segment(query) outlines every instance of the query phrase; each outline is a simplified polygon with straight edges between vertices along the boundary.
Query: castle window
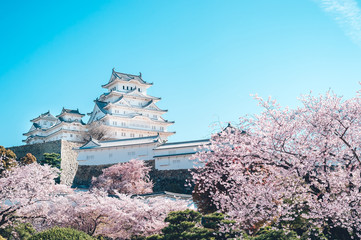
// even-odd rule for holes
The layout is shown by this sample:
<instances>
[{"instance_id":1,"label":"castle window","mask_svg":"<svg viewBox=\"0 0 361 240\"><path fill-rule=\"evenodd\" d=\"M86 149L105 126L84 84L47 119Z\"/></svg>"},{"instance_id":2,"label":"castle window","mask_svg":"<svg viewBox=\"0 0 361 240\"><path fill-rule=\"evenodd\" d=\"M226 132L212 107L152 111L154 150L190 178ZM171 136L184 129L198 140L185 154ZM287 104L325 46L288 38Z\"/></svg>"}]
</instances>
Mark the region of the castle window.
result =
<instances>
[{"instance_id":1,"label":"castle window","mask_svg":"<svg viewBox=\"0 0 361 240\"><path fill-rule=\"evenodd\" d=\"M141 90L142 89L138 88L138 92L141 92Z\"/></svg>"},{"instance_id":2,"label":"castle window","mask_svg":"<svg viewBox=\"0 0 361 240\"><path fill-rule=\"evenodd\" d=\"M126 133L122 132L121 135L122 136L126 136Z\"/></svg>"},{"instance_id":3,"label":"castle window","mask_svg":"<svg viewBox=\"0 0 361 240\"><path fill-rule=\"evenodd\" d=\"M71 135L70 133L70 137L73 137L72 133Z\"/></svg>"},{"instance_id":4,"label":"castle window","mask_svg":"<svg viewBox=\"0 0 361 240\"><path fill-rule=\"evenodd\" d=\"M163 131L164 131L164 127L160 127L160 130Z\"/></svg>"},{"instance_id":5,"label":"castle window","mask_svg":"<svg viewBox=\"0 0 361 240\"><path fill-rule=\"evenodd\" d=\"M143 137L143 134L139 134L139 137Z\"/></svg>"},{"instance_id":6,"label":"castle window","mask_svg":"<svg viewBox=\"0 0 361 240\"><path fill-rule=\"evenodd\" d=\"M156 126L152 126L152 130L156 130Z\"/></svg>"},{"instance_id":7,"label":"castle window","mask_svg":"<svg viewBox=\"0 0 361 240\"><path fill-rule=\"evenodd\" d=\"M123 86L123 89L125 89L125 86Z\"/></svg>"},{"instance_id":8,"label":"castle window","mask_svg":"<svg viewBox=\"0 0 361 240\"><path fill-rule=\"evenodd\" d=\"M131 132L130 137L135 137L134 133L132 133Z\"/></svg>"},{"instance_id":9,"label":"castle window","mask_svg":"<svg viewBox=\"0 0 361 240\"><path fill-rule=\"evenodd\" d=\"M129 90L129 87L127 85L127 90Z\"/></svg>"},{"instance_id":10,"label":"castle window","mask_svg":"<svg viewBox=\"0 0 361 240\"><path fill-rule=\"evenodd\" d=\"M113 121L113 125L116 126L117 124L117 122L115 121Z\"/></svg>"}]
</instances>

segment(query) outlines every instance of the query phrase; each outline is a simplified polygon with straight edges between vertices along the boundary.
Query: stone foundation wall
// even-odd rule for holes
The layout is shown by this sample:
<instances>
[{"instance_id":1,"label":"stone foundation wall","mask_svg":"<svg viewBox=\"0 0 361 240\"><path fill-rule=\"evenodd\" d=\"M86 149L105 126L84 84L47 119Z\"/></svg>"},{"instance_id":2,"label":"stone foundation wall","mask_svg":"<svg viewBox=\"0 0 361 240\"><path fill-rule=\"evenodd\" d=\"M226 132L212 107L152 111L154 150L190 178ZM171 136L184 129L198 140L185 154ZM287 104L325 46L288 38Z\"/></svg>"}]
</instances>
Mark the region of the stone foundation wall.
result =
<instances>
[{"instance_id":1,"label":"stone foundation wall","mask_svg":"<svg viewBox=\"0 0 361 240\"><path fill-rule=\"evenodd\" d=\"M33 144L18 146L7 148L13 151L16 155L18 159L22 158L23 157L28 153L30 153L35 156L38 160L43 160L44 158L43 154L46 153L56 153L61 154L61 150L62 140L59 140L50 142Z\"/></svg>"},{"instance_id":2,"label":"stone foundation wall","mask_svg":"<svg viewBox=\"0 0 361 240\"><path fill-rule=\"evenodd\" d=\"M62 170L60 179L62 184L72 185L73 180L76 172L78 164L77 159L77 153L71 149L83 145L79 143L70 142L63 140L59 140L50 142L41 143L18 146L7 148L12 150L16 154L18 159L22 158L24 156L28 153L33 154L39 161L44 159L43 153L57 153L61 155L61 168Z\"/></svg>"},{"instance_id":3,"label":"stone foundation wall","mask_svg":"<svg viewBox=\"0 0 361 240\"><path fill-rule=\"evenodd\" d=\"M83 145L82 143L78 143L70 142L62 140L61 145L61 166L62 172L61 176L60 181L65 184L71 186L73 183L74 178L78 169L77 152L73 150L73 148L77 148Z\"/></svg>"},{"instance_id":4,"label":"stone foundation wall","mask_svg":"<svg viewBox=\"0 0 361 240\"><path fill-rule=\"evenodd\" d=\"M107 164L109 165L78 165L78 168L75 175L73 183L73 187L86 188L88 188L90 186L92 177L97 177L101 174L103 169L109 167L113 165L111 164Z\"/></svg>"}]
</instances>

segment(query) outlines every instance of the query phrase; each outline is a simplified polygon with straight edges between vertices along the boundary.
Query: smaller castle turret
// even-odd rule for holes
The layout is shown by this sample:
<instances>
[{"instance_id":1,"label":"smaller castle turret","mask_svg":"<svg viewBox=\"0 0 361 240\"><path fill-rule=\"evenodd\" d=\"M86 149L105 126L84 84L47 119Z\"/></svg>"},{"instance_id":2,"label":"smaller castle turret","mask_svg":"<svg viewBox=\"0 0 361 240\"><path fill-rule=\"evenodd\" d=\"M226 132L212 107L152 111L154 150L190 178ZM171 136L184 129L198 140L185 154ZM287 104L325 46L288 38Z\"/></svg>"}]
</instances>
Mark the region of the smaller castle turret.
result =
<instances>
[{"instance_id":1,"label":"smaller castle turret","mask_svg":"<svg viewBox=\"0 0 361 240\"><path fill-rule=\"evenodd\" d=\"M33 124L28 132L23 134L23 135L28 137L22 141L28 144L40 143L58 140L62 139L74 142L84 142L84 134L86 131L86 124L82 121L82 117L86 115L80 113L79 110L75 110L67 109L63 108L60 114L55 117L49 111L40 115L32 120Z\"/></svg>"}]
</instances>

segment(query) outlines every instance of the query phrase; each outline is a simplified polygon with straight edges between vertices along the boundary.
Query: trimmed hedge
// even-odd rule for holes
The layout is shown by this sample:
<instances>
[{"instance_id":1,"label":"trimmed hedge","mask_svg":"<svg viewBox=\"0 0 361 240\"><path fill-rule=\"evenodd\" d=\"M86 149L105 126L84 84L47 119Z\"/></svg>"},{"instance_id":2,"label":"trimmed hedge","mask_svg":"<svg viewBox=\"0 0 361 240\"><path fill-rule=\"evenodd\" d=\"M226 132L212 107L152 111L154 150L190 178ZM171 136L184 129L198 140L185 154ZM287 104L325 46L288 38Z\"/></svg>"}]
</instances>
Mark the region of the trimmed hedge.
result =
<instances>
[{"instance_id":1,"label":"trimmed hedge","mask_svg":"<svg viewBox=\"0 0 361 240\"><path fill-rule=\"evenodd\" d=\"M29 240L95 240L91 236L83 232L74 229L68 228L64 228L54 227L54 228L38 233L32 236Z\"/></svg>"}]
</instances>

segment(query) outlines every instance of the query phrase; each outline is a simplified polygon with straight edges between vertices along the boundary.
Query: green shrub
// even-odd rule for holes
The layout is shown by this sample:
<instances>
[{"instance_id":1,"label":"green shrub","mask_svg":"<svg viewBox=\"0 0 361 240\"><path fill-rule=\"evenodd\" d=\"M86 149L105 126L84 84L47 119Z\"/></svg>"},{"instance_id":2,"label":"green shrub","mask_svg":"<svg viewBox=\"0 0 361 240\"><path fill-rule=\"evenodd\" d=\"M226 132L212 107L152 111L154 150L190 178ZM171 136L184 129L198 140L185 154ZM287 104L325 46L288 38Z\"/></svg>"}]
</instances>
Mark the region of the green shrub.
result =
<instances>
[{"instance_id":1,"label":"green shrub","mask_svg":"<svg viewBox=\"0 0 361 240\"><path fill-rule=\"evenodd\" d=\"M83 232L74 229L68 228L64 228L54 227L54 228L38 233L32 236L29 240L94 240L94 238Z\"/></svg>"},{"instance_id":2,"label":"green shrub","mask_svg":"<svg viewBox=\"0 0 361 240\"><path fill-rule=\"evenodd\" d=\"M46 165L45 164L52 166L52 167L60 169L61 165L61 161L60 154L56 153L43 153L44 159L43 159L38 162L42 165Z\"/></svg>"},{"instance_id":3,"label":"green shrub","mask_svg":"<svg viewBox=\"0 0 361 240\"><path fill-rule=\"evenodd\" d=\"M198 212L189 209L182 211L177 211L169 213L165 221L169 223L169 225L162 229L162 234L150 236L145 239L150 240L176 240L174 239L183 240L208 240L215 239L213 235L213 230L199 227L195 225L200 225L200 221L203 216Z\"/></svg>"},{"instance_id":4,"label":"green shrub","mask_svg":"<svg viewBox=\"0 0 361 240\"><path fill-rule=\"evenodd\" d=\"M32 225L30 223L26 223L16 222L11 225L9 225L4 228L0 229L0 234L4 237L9 240L17 239L26 240L28 239L36 232Z\"/></svg>"},{"instance_id":5,"label":"green shrub","mask_svg":"<svg viewBox=\"0 0 361 240\"><path fill-rule=\"evenodd\" d=\"M203 216L201 213L187 209L189 210L179 211L169 213L165 221L169 223L169 225L162 229L162 234L153 235L149 237L133 237L133 240L144 240L142 239L151 240L206 240L221 240L233 238L237 234L233 233L222 233L218 232L219 228L219 224L228 225L235 223L224 219L224 215L220 213L214 213Z\"/></svg>"},{"instance_id":6,"label":"green shrub","mask_svg":"<svg viewBox=\"0 0 361 240\"><path fill-rule=\"evenodd\" d=\"M244 236L244 239L247 240L299 240L299 236L293 231L290 231L286 232L283 230L274 230L269 227L266 227L257 232L258 233L254 236Z\"/></svg>"}]
</instances>

